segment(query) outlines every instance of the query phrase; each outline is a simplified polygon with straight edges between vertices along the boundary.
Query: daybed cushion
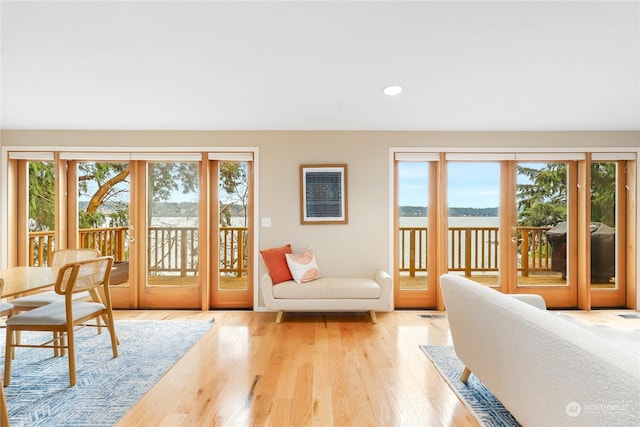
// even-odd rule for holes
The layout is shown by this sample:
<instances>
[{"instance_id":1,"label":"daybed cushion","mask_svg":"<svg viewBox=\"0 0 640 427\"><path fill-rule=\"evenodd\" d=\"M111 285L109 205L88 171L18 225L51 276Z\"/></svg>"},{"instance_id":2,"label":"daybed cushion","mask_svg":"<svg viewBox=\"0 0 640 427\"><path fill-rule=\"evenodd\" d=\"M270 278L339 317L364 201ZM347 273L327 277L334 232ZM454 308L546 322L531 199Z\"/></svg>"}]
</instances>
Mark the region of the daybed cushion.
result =
<instances>
[{"instance_id":1,"label":"daybed cushion","mask_svg":"<svg viewBox=\"0 0 640 427\"><path fill-rule=\"evenodd\" d=\"M292 280L293 278L289 269L286 258L286 254L292 254L291 244L284 245L286 246L276 248L264 249L260 251L264 262L274 285L285 281Z\"/></svg>"},{"instance_id":2,"label":"daybed cushion","mask_svg":"<svg viewBox=\"0 0 640 427\"><path fill-rule=\"evenodd\" d=\"M295 253L297 254L289 253L285 254L286 261L294 281L299 284L315 280L321 277L318 265L312 247L301 253Z\"/></svg>"},{"instance_id":3,"label":"daybed cushion","mask_svg":"<svg viewBox=\"0 0 640 427\"><path fill-rule=\"evenodd\" d=\"M310 282L298 284L294 281L283 282L273 286L272 290L274 299L376 299L381 297L382 289L377 282L371 279L353 278L321 278Z\"/></svg>"}]
</instances>

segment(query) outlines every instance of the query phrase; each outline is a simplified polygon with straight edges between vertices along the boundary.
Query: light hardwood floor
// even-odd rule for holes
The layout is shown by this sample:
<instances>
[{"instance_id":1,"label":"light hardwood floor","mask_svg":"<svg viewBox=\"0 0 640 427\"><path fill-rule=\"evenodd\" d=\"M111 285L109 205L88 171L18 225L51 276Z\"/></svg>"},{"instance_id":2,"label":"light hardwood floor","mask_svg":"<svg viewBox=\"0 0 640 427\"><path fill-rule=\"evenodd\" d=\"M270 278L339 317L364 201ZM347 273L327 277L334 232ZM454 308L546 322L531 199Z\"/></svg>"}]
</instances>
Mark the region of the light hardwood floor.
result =
<instances>
[{"instance_id":1,"label":"light hardwood floor","mask_svg":"<svg viewBox=\"0 0 640 427\"><path fill-rule=\"evenodd\" d=\"M441 313L430 311L396 311L392 313L378 313L378 324L371 324L368 314L286 314L282 324L274 324L275 313L256 313L248 311L117 311L116 319L215 319L215 325L119 422L117 426L425 426L478 426L477 422L419 348L420 344L450 345L447 320L438 317ZM640 319L624 320L618 314L630 311L566 312L589 322L628 328L640 328ZM424 318L419 315L431 315L436 317Z\"/></svg>"}]
</instances>

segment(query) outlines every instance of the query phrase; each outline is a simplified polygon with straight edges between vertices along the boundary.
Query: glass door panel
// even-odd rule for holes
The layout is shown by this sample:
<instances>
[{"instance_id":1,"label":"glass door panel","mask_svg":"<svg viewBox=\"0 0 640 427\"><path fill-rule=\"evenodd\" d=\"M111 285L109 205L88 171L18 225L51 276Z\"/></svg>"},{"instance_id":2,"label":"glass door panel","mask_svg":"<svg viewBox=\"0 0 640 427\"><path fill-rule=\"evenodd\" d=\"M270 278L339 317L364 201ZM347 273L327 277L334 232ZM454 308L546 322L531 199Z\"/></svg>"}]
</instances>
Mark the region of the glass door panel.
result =
<instances>
[{"instance_id":1,"label":"glass door panel","mask_svg":"<svg viewBox=\"0 0 640 427\"><path fill-rule=\"evenodd\" d=\"M413 156L409 153L402 153L403 160L397 160L395 164L396 195L395 242L395 284L394 299L396 308L435 308L437 304L436 284L437 278L437 265L435 256L437 252L435 234L436 214L430 215L430 207L435 205L438 162L420 159L420 155Z\"/></svg>"},{"instance_id":2,"label":"glass door panel","mask_svg":"<svg viewBox=\"0 0 640 427\"><path fill-rule=\"evenodd\" d=\"M250 275L250 258L251 190L250 182L251 168L251 161L213 161L212 165L217 179L217 186L216 191L212 192L213 198L217 199L218 215L217 227L218 233L218 248L212 248L212 252L217 250L218 262L215 271L217 278L213 287L211 305L216 308L225 307L243 308L252 306L252 293Z\"/></svg>"},{"instance_id":3,"label":"glass door panel","mask_svg":"<svg viewBox=\"0 0 640 427\"><path fill-rule=\"evenodd\" d=\"M626 259L627 235L626 170L627 165L625 161L593 161L591 165L590 175L591 187L591 201L590 205L591 219L591 238L590 275L593 307L607 307L624 306L626 302L625 293L626 284L625 263L620 261Z\"/></svg>"},{"instance_id":4,"label":"glass door panel","mask_svg":"<svg viewBox=\"0 0 640 427\"><path fill-rule=\"evenodd\" d=\"M616 284L616 219L617 194L616 187L617 166L615 162L593 162L591 166L591 267L591 288L597 288L616 289Z\"/></svg>"},{"instance_id":5,"label":"glass door panel","mask_svg":"<svg viewBox=\"0 0 640 427\"><path fill-rule=\"evenodd\" d=\"M147 230L146 253L147 270L146 285L142 300L145 307L186 308L190 307L195 308L199 307L198 291L199 287L198 251L199 247L199 162L148 162L147 167ZM183 298L182 290L187 290L187 294L191 296L190 301L175 301Z\"/></svg>"},{"instance_id":6,"label":"glass door panel","mask_svg":"<svg viewBox=\"0 0 640 427\"><path fill-rule=\"evenodd\" d=\"M529 161L516 163L516 197L515 201L517 221L516 234L517 251L514 266L517 270L517 278L515 286L509 286L509 292L532 293L541 295L545 300L547 306L557 308L572 308L577 306L578 300L578 222L578 161L554 160L552 161Z\"/></svg>"},{"instance_id":7,"label":"glass door panel","mask_svg":"<svg viewBox=\"0 0 640 427\"><path fill-rule=\"evenodd\" d=\"M398 246L397 263L399 292L427 290L429 286L428 279L428 209L429 187L429 162L397 162L398 176Z\"/></svg>"},{"instance_id":8,"label":"glass door panel","mask_svg":"<svg viewBox=\"0 0 640 427\"><path fill-rule=\"evenodd\" d=\"M247 275L248 263L248 185L247 178L248 162L220 162L219 167L219 226L220 230L219 251L220 256L218 290L248 290L248 279Z\"/></svg>"},{"instance_id":9,"label":"glass door panel","mask_svg":"<svg viewBox=\"0 0 640 427\"><path fill-rule=\"evenodd\" d=\"M571 232L567 222L567 163L518 163L516 168L517 172L517 223L518 251L517 256L518 286L567 286L568 265L573 259L570 255L570 245L566 245Z\"/></svg>"},{"instance_id":10,"label":"glass door panel","mask_svg":"<svg viewBox=\"0 0 640 427\"><path fill-rule=\"evenodd\" d=\"M103 256L114 256L114 261L110 283L112 287L112 295L114 307L119 308L128 308L130 289L129 270L130 187L130 162L74 162L76 166L77 205L76 210L77 237L75 242L69 241L71 247L98 249Z\"/></svg>"},{"instance_id":11,"label":"glass door panel","mask_svg":"<svg viewBox=\"0 0 640 427\"><path fill-rule=\"evenodd\" d=\"M129 162L77 162L77 182L78 194L77 221L79 234L77 247L99 249L102 256L113 256L115 263L127 262L129 258L128 244L130 191L129 186Z\"/></svg>"},{"instance_id":12,"label":"glass door panel","mask_svg":"<svg viewBox=\"0 0 640 427\"><path fill-rule=\"evenodd\" d=\"M448 259L448 271L470 277L481 283L492 286L499 286L499 267L500 263L499 250L500 212L499 212L501 188L500 175L500 162L448 162L448 169Z\"/></svg>"},{"instance_id":13,"label":"glass door panel","mask_svg":"<svg viewBox=\"0 0 640 427\"><path fill-rule=\"evenodd\" d=\"M27 221L28 233L28 265L37 266L47 266L51 258L51 254L55 247L55 167L54 162L36 161L27 161L28 179L28 217Z\"/></svg>"}]
</instances>

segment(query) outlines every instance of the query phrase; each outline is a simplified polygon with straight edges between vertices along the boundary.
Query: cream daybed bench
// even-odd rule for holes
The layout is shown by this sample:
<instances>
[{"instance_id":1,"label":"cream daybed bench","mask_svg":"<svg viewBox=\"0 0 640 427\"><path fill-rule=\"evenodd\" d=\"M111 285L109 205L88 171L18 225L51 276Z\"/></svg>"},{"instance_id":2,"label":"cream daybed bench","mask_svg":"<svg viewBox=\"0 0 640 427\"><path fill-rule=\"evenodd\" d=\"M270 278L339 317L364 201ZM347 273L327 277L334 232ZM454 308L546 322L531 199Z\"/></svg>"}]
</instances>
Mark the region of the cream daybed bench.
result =
<instances>
[{"instance_id":1,"label":"cream daybed bench","mask_svg":"<svg viewBox=\"0 0 640 427\"><path fill-rule=\"evenodd\" d=\"M393 288L391 276L383 271L378 271L373 278L320 277L313 253L308 251L302 254L290 254L290 246L261 251L268 272L262 276L260 285L264 304L268 309L277 310L276 323L281 323L284 311L323 312L355 312L360 311L369 312L373 323L377 323L375 311L390 311ZM287 264L285 254L295 259ZM295 261L299 261L306 267L299 269ZM313 268L317 271L309 273Z\"/></svg>"}]
</instances>

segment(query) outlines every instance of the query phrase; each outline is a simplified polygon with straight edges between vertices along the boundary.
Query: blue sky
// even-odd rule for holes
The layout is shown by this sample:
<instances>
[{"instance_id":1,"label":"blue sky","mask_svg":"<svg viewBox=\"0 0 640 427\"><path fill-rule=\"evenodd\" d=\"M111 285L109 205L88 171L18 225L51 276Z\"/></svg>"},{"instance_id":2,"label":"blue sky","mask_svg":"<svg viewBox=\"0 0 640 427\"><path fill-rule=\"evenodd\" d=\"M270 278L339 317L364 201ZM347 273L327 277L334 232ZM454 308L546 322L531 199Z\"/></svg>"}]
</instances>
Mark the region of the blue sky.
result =
<instances>
[{"instance_id":1,"label":"blue sky","mask_svg":"<svg viewBox=\"0 0 640 427\"><path fill-rule=\"evenodd\" d=\"M466 207L483 208L498 207L499 201L500 176L499 174L500 168L498 163L486 163L474 162L456 163L449 163L448 178L449 176L448 193L450 207ZM400 163L399 179L400 183L399 201L401 206L426 206L427 202L428 172L428 164L415 162Z\"/></svg>"}]
</instances>

